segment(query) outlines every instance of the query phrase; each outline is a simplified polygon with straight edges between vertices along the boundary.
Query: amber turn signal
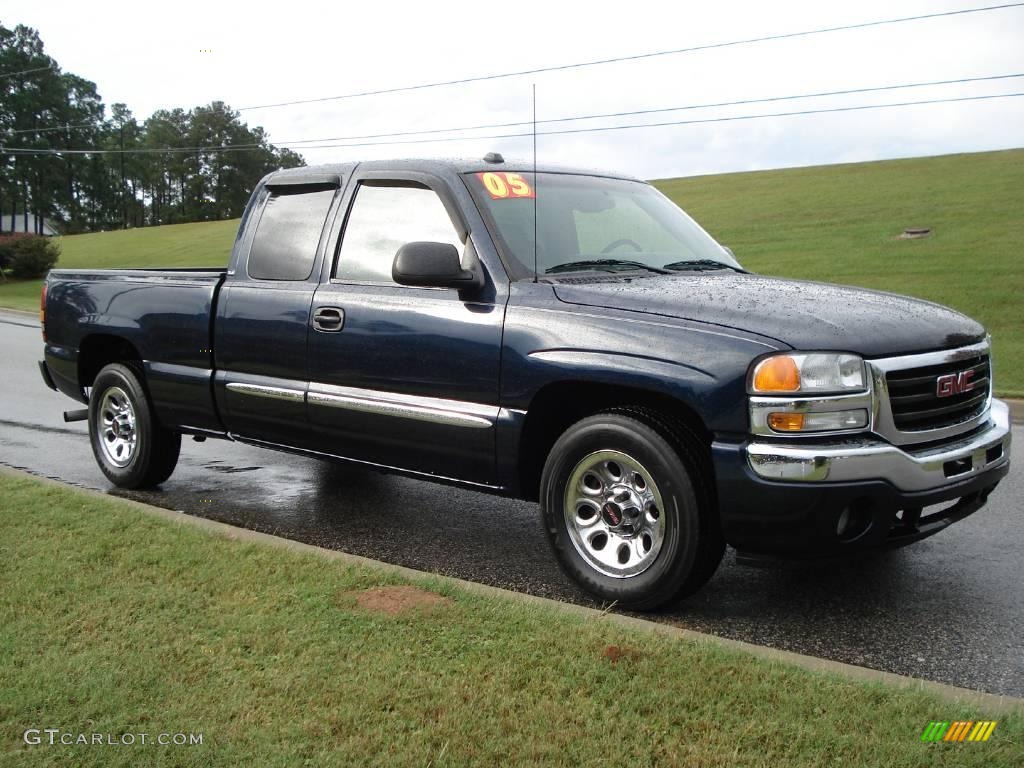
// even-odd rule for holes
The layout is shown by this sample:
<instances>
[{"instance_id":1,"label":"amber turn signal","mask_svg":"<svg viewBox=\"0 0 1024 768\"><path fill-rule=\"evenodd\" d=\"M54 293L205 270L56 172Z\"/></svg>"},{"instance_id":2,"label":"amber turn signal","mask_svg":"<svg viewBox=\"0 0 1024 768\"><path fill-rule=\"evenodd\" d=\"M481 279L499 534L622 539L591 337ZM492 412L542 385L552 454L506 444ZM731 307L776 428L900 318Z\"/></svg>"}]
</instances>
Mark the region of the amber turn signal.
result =
<instances>
[{"instance_id":1,"label":"amber turn signal","mask_svg":"<svg viewBox=\"0 0 1024 768\"><path fill-rule=\"evenodd\" d=\"M800 372L796 361L788 355L778 355L764 360L756 367L753 378L753 389L757 392L796 392L800 390Z\"/></svg>"},{"instance_id":2,"label":"amber turn signal","mask_svg":"<svg viewBox=\"0 0 1024 768\"><path fill-rule=\"evenodd\" d=\"M768 423L771 429L782 432L793 431L801 431L804 427L804 414L800 413L790 413L781 412L777 413L771 413L768 418Z\"/></svg>"}]
</instances>

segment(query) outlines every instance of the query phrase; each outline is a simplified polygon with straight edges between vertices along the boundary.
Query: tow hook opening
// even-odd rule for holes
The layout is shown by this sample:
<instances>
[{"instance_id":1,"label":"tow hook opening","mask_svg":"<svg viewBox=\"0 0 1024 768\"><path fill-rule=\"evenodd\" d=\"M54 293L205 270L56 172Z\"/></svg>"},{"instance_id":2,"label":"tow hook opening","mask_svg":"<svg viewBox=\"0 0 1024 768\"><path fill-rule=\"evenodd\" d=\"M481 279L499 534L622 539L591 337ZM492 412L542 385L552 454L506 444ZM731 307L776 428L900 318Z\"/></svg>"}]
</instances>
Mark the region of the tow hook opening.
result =
<instances>
[{"instance_id":1,"label":"tow hook opening","mask_svg":"<svg viewBox=\"0 0 1024 768\"><path fill-rule=\"evenodd\" d=\"M973 458L969 456L959 459L951 460L944 463L943 468L945 477L950 478L970 472L973 468Z\"/></svg>"},{"instance_id":2,"label":"tow hook opening","mask_svg":"<svg viewBox=\"0 0 1024 768\"><path fill-rule=\"evenodd\" d=\"M873 503L867 498L858 498L849 503L839 514L836 525L836 535L842 542L852 542L863 536L871 528L873 521L872 511Z\"/></svg>"},{"instance_id":3,"label":"tow hook opening","mask_svg":"<svg viewBox=\"0 0 1024 768\"><path fill-rule=\"evenodd\" d=\"M986 450L986 465L994 462L1003 457L1003 446L1001 442Z\"/></svg>"}]
</instances>

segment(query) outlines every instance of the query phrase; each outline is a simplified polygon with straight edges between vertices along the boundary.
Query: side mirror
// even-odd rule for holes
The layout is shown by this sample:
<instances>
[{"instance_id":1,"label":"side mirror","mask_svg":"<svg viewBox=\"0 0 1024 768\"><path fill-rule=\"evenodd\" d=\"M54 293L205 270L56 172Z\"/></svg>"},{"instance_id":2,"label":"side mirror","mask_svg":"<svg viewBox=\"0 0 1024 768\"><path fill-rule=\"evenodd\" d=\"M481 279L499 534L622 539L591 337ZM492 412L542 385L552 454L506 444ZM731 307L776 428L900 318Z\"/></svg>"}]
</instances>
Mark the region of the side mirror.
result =
<instances>
[{"instance_id":1,"label":"side mirror","mask_svg":"<svg viewBox=\"0 0 1024 768\"><path fill-rule=\"evenodd\" d=\"M392 278L396 283L409 286L457 288L462 289L483 287L483 275L478 271L462 269L460 256L455 246L444 243L418 241L404 244L397 252L392 267Z\"/></svg>"},{"instance_id":2,"label":"side mirror","mask_svg":"<svg viewBox=\"0 0 1024 768\"><path fill-rule=\"evenodd\" d=\"M736 259L735 254L731 248L729 246L721 245L721 247L728 255L734 259Z\"/></svg>"}]
</instances>

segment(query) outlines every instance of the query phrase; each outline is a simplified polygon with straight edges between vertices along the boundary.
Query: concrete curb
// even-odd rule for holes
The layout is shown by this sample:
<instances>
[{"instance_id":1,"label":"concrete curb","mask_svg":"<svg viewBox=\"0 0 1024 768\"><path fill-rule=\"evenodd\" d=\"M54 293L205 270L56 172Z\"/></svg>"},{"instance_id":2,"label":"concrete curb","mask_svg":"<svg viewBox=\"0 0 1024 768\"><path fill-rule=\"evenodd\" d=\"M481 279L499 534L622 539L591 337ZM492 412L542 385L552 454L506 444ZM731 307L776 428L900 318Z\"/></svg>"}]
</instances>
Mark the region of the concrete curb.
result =
<instances>
[{"instance_id":1,"label":"concrete curb","mask_svg":"<svg viewBox=\"0 0 1024 768\"><path fill-rule=\"evenodd\" d=\"M1024 698L992 694L866 668L716 636L632 616L623 615L407 568L287 539L165 509L69 484L47 477L0 465L0 475L34 480L84 493L127 506L154 517L194 527L237 541L259 543L290 551L309 554L348 565L357 565L392 573L414 581L433 580L473 593L561 611L594 620L606 621L632 629L697 643L713 644L726 649L748 653L770 662L786 664L810 671L836 674L854 681L881 683L931 694L950 702L974 706L986 713L1024 711Z\"/></svg>"},{"instance_id":2,"label":"concrete curb","mask_svg":"<svg viewBox=\"0 0 1024 768\"><path fill-rule=\"evenodd\" d=\"M31 317L38 320L39 316L39 311L34 311L36 312L4 307L0 307L0 313L8 313L16 315L20 317Z\"/></svg>"},{"instance_id":3,"label":"concrete curb","mask_svg":"<svg viewBox=\"0 0 1024 768\"><path fill-rule=\"evenodd\" d=\"M1024 424L1024 399L1004 398L1000 398L1010 406L1011 423L1016 424Z\"/></svg>"}]
</instances>

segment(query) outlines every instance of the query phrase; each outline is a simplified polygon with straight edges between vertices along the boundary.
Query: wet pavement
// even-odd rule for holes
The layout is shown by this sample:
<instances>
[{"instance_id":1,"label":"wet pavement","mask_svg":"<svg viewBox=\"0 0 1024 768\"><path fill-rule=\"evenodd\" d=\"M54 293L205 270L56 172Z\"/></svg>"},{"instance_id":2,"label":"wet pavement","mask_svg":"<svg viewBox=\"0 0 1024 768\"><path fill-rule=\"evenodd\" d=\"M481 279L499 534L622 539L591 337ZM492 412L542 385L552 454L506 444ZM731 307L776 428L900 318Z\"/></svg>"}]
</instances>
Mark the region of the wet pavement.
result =
<instances>
[{"instance_id":1,"label":"wet pavement","mask_svg":"<svg viewBox=\"0 0 1024 768\"><path fill-rule=\"evenodd\" d=\"M39 330L32 317L0 313L0 381L4 382L0 416L0 463L87 487L96 488L175 510L405 566L582 604L595 604L560 572L547 546L535 505L213 440L200 444L185 440L177 472L157 492L115 492L94 464L84 423L63 424L61 412L80 406L43 386L35 363L42 352ZM736 565L731 549L708 587L682 604L653 618L709 633L854 664L995 693L1024 696L1024 580L1021 569L1024 538L1024 472L1020 460L983 510L936 536L905 549L851 563L757 568ZM1024 446L1024 427L1014 426L1014 443Z\"/></svg>"}]
</instances>

